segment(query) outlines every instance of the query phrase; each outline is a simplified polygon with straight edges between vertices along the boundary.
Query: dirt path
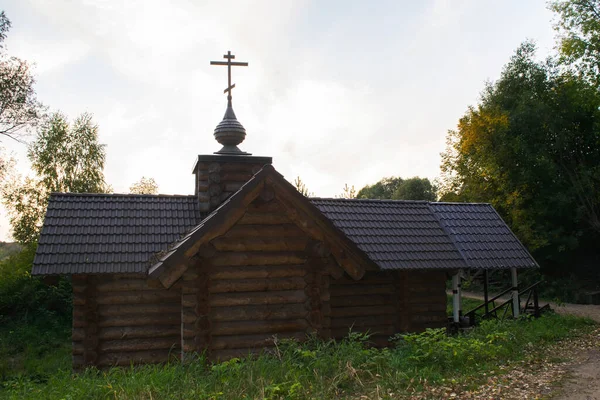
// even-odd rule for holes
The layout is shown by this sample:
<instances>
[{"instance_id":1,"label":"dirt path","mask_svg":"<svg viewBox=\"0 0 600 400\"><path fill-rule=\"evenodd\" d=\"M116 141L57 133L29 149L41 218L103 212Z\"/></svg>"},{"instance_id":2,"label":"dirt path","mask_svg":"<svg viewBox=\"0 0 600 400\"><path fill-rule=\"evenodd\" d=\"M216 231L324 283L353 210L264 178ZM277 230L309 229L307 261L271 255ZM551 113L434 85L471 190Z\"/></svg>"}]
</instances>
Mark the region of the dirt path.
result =
<instances>
[{"instance_id":1,"label":"dirt path","mask_svg":"<svg viewBox=\"0 0 600 400\"><path fill-rule=\"evenodd\" d=\"M600 330L597 330L587 338L574 342L568 353L574 354L571 360L556 368L548 383L555 385L558 389L552 391L551 398L557 400L600 400ZM552 309L557 313L575 315L589 318L600 323L600 305L558 304L550 303ZM481 295L475 293L463 292L464 297L483 299ZM540 301L541 305L547 304Z\"/></svg>"}]
</instances>

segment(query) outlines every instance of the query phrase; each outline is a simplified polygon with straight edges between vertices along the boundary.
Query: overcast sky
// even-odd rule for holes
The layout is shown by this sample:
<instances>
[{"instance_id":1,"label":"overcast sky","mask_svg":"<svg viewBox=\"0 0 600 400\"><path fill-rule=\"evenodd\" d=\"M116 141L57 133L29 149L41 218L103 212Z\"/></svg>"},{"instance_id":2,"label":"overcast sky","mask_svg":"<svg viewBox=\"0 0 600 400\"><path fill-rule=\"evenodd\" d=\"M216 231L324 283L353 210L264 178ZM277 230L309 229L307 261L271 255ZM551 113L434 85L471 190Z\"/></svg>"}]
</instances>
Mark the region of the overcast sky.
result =
<instances>
[{"instance_id":1,"label":"overcast sky","mask_svg":"<svg viewBox=\"0 0 600 400\"><path fill-rule=\"evenodd\" d=\"M210 154L220 148L212 133L225 111L226 68L210 66L209 60L220 60L229 49L250 67L233 69L234 94L233 105L239 121L245 126L248 135L240 148L255 155L273 157L274 167L291 182L298 174L316 196L327 197L339 194L345 183L360 188L385 176L437 178L447 130L454 128L468 106L476 104L485 81L497 79L504 64L523 40L536 40L541 58L553 50L552 16L543 0L313 1L220 1L4 0L2 6L13 25L6 42L9 54L35 63L37 97L52 110L60 110L74 120L81 112L90 112L99 126L100 142L107 145L106 178L116 192L128 192L129 186L143 176L155 178L162 194L192 194L194 187L191 169L198 154ZM17 156L22 173L27 173L24 147L4 140L2 145ZM8 224L3 211L0 220L0 238L7 240Z\"/></svg>"}]
</instances>

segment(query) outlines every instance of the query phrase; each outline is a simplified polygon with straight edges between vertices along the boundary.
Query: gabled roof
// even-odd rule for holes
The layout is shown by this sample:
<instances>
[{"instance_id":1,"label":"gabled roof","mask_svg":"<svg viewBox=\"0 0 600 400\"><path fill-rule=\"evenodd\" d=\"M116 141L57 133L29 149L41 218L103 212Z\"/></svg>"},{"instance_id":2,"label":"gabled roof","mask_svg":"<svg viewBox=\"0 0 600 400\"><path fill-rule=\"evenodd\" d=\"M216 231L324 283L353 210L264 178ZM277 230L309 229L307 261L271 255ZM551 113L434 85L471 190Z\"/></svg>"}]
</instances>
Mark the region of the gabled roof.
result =
<instances>
[{"instance_id":1,"label":"gabled roof","mask_svg":"<svg viewBox=\"0 0 600 400\"><path fill-rule=\"evenodd\" d=\"M153 254L163 250L196 224L200 217L195 196L98 194L53 193L50 198L31 274L117 273L146 273L149 266L149 260Z\"/></svg>"},{"instance_id":2,"label":"gabled roof","mask_svg":"<svg viewBox=\"0 0 600 400\"><path fill-rule=\"evenodd\" d=\"M179 264L197 250L197 246L226 230L243 214L245 204L265 187L265 181L275 191L294 218L337 250L336 259L351 271L351 275L359 276L366 267L387 269L530 268L538 265L490 204L448 203L432 203L421 201L409 201L305 198L270 166L266 166L216 210L205 218L199 213L196 196L78 194L56 193L51 195L31 274L149 273L157 276L171 264Z\"/></svg>"},{"instance_id":3,"label":"gabled roof","mask_svg":"<svg viewBox=\"0 0 600 400\"><path fill-rule=\"evenodd\" d=\"M236 192L187 234L175 243L170 248L149 270L149 275L160 280L165 286L169 286L182 275L187 268L187 260L191 259L200 248L214 238L225 233L244 215L246 206L260 195L270 198L276 198L288 212L288 216L303 230L310 236L325 243L331 251L332 255L346 272L358 280L364 273L366 268L377 268L372 260L349 238L341 231L305 197L301 194L270 165L266 165Z\"/></svg>"},{"instance_id":4,"label":"gabled roof","mask_svg":"<svg viewBox=\"0 0 600 400\"><path fill-rule=\"evenodd\" d=\"M516 267L523 268L539 267L537 263L490 204L456 203L430 203L431 208L447 233L463 256L469 268L496 269Z\"/></svg>"},{"instance_id":5,"label":"gabled roof","mask_svg":"<svg viewBox=\"0 0 600 400\"><path fill-rule=\"evenodd\" d=\"M314 198L310 201L318 208L341 230L351 239L382 269L441 269L467 268L466 262L429 207L429 203L422 201L363 200L353 199L324 199Z\"/></svg>"}]
</instances>

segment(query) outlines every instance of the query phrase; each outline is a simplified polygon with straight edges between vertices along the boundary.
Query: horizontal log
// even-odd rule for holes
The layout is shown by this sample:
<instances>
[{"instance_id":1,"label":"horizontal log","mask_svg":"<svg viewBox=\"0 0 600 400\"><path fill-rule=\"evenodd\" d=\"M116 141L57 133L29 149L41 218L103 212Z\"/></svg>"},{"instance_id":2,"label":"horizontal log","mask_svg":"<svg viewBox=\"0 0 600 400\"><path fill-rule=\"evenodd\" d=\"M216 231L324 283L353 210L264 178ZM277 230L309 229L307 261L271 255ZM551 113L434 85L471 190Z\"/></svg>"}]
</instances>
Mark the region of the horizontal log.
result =
<instances>
[{"instance_id":1,"label":"horizontal log","mask_svg":"<svg viewBox=\"0 0 600 400\"><path fill-rule=\"evenodd\" d=\"M285 213L285 210L279 202L275 200L266 202L259 198L247 206L247 212L251 212L274 213Z\"/></svg>"},{"instance_id":2,"label":"horizontal log","mask_svg":"<svg viewBox=\"0 0 600 400\"><path fill-rule=\"evenodd\" d=\"M376 306L389 304L393 304L394 300L394 295L387 295L383 295L357 296L351 296L335 297L331 298L331 307L341 307L364 306Z\"/></svg>"},{"instance_id":3,"label":"horizontal log","mask_svg":"<svg viewBox=\"0 0 600 400\"><path fill-rule=\"evenodd\" d=\"M241 238L221 237L215 239L211 242L217 250L226 252L227 251L245 252L268 251L303 251L308 241L308 237L247 237Z\"/></svg>"},{"instance_id":4,"label":"horizontal log","mask_svg":"<svg viewBox=\"0 0 600 400\"><path fill-rule=\"evenodd\" d=\"M304 304L277 304L275 305L244 306L229 308L219 307L211 309L210 316L212 321L242 321L265 320L281 320L305 318L308 312Z\"/></svg>"},{"instance_id":5,"label":"horizontal log","mask_svg":"<svg viewBox=\"0 0 600 400\"><path fill-rule=\"evenodd\" d=\"M214 270L209 273L210 279L214 280L235 279L281 278L296 277L304 277L307 271L305 266L301 264L297 265L273 266L254 266L232 267L220 267Z\"/></svg>"},{"instance_id":6,"label":"horizontal log","mask_svg":"<svg viewBox=\"0 0 600 400\"><path fill-rule=\"evenodd\" d=\"M212 281L209 290L210 293L221 293L242 292L273 291L294 290L303 289L306 284L305 280L302 278L271 278L267 279L246 279L218 280Z\"/></svg>"},{"instance_id":7,"label":"horizontal log","mask_svg":"<svg viewBox=\"0 0 600 400\"><path fill-rule=\"evenodd\" d=\"M171 337L180 334L181 329L179 325L174 326L144 326L134 327L130 326L122 327L106 327L99 330L97 334L98 339L103 340L133 339L152 338L158 338ZM73 329L72 335L73 341L82 341L85 337L85 329L81 328Z\"/></svg>"},{"instance_id":8,"label":"horizontal log","mask_svg":"<svg viewBox=\"0 0 600 400\"><path fill-rule=\"evenodd\" d=\"M394 315L381 315L377 316L348 317L344 318L331 318L331 328L341 328L345 327L347 328L354 327L359 328L380 326L389 325L395 325L398 318Z\"/></svg>"},{"instance_id":9,"label":"horizontal log","mask_svg":"<svg viewBox=\"0 0 600 400\"><path fill-rule=\"evenodd\" d=\"M235 225L223 236L233 238L256 237L306 237L306 235L297 225L289 223L291 224L273 225Z\"/></svg>"},{"instance_id":10,"label":"horizontal log","mask_svg":"<svg viewBox=\"0 0 600 400\"><path fill-rule=\"evenodd\" d=\"M302 341L306 339L306 333L282 333L280 334L264 334L252 335L230 336L217 336L212 339L211 344L211 350L234 349L254 348L261 347L259 348L273 346L275 340L279 341L283 339L291 339L299 341Z\"/></svg>"},{"instance_id":11,"label":"horizontal log","mask_svg":"<svg viewBox=\"0 0 600 400\"><path fill-rule=\"evenodd\" d=\"M179 336L173 336L171 337L158 338L136 339L110 340L100 342L99 347L99 352L125 352L151 350L171 350L179 348L181 340Z\"/></svg>"},{"instance_id":12,"label":"horizontal log","mask_svg":"<svg viewBox=\"0 0 600 400\"><path fill-rule=\"evenodd\" d=\"M230 171L232 172L221 173L221 182L235 183L239 183L243 184L252 178L253 174L249 171L245 170L236 170Z\"/></svg>"},{"instance_id":13,"label":"horizontal log","mask_svg":"<svg viewBox=\"0 0 600 400\"><path fill-rule=\"evenodd\" d=\"M394 286L390 284L385 285L354 285L338 286L330 285L329 291L330 291L332 297L345 296L367 295L384 294L391 294L395 292Z\"/></svg>"},{"instance_id":14,"label":"horizontal log","mask_svg":"<svg viewBox=\"0 0 600 400\"><path fill-rule=\"evenodd\" d=\"M362 278L358 281L348 277L344 276L338 279L331 279L331 286L356 285L370 285L385 284L389 284L393 282L393 278L389 276L381 275L375 275L375 276L367 274Z\"/></svg>"},{"instance_id":15,"label":"horizontal log","mask_svg":"<svg viewBox=\"0 0 600 400\"><path fill-rule=\"evenodd\" d=\"M308 322L304 319L298 319L294 320L257 321L214 322L212 326L212 337L222 335L241 335L265 333L296 332L304 332L309 326Z\"/></svg>"},{"instance_id":16,"label":"horizontal log","mask_svg":"<svg viewBox=\"0 0 600 400\"><path fill-rule=\"evenodd\" d=\"M293 291L280 291L248 293L230 293L214 294L209 297L210 307L223 307L249 305L272 304L281 304L304 303L307 298L305 292L302 290L297 290Z\"/></svg>"},{"instance_id":17,"label":"horizontal log","mask_svg":"<svg viewBox=\"0 0 600 400\"><path fill-rule=\"evenodd\" d=\"M113 292L128 291L151 290L157 290L148 286L148 282L146 280L137 279L133 280L117 280L97 283L96 288L97 292Z\"/></svg>"},{"instance_id":18,"label":"horizontal log","mask_svg":"<svg viewBox=\"0 0 600 400\"><path fill-rule=\"evenodd\" d=\"M306 262L306 255L302 252L284 252L218 252L211 261L212 266L241 266L264 265L298 264Z\"/></svg>"},{"instance_id":19,"label":"horizontal log","mask_svg":"<svg viewBox=\"0 0 600 400\"><path fill-rule=\"evenodd\" d=\"M106 353L99 355L97 363L98 366L128 366L132 364L149 364L166 362L170 360L179 360L180 356L180 350L154 350L130 352Z\"/></svg>"},{"instance_id":20,"label":"horizontal log","mask_svg":"<svg viewBox=\"0 0 600 400\"><path fill-rule=\"evenodd\" d=\"M257 212L247 211L244 215L238 222L238 224L243 225L253 224L268 225L274 225L291 223L290 218L284 212L278 213L273 213Z\"/></svg>"},{"instance_id":21,"label":"horizontal log","mask_svg":"<svg viewBox=\"0 0 600 400\"><path fill-rule=\"evenodd\" d=\"M97 304L116 304L151 303L155 304L163 302L180 302L180 293L164 289L160 290L139 292L125 292L121 294L108 294L97 297Z\"/></svg>"},{"instance_id":22,"label":"horizontal log","mask_svg":"<svg viewBox=\"0 0 600 400\"><path fill-rule=\"evenodd\" d=\"M332 307L331 311L331 315L333 318L342 317L368 316L373 315L392 315L396 314L395 306L390 305L382 305L377 307L369 306L365 306L361 307L357 306L349 307Z\"/></svg>"},{"instance_id":23,"label":"horizontal log","mask_svg":"<svg viewBox=\"0 0 600 400\"><path fill-rule=\"evenodd\" d=\"M176 303L161 303L157 304L115 304L117 305L109 304L98 306L98 314L102 317L108 317L124 315L140 315L161 314L165 313L172 314L176 314L180 312L180 304Z\"/></svg>"},{"instance_id":24,"label":"horizontal log","mask_svg":"<svg viewBox=\"0 0 600 400\"><path fill-rule=\"evenodd\" d=\"M100 318L98 322L98 327L108 327L147 326L179 325L181 321L181 315L179 312L174 314L134 315L136 314L128 315L124 315Z\"/></svg>"},{"instance_id":25,"label":"horizontal log","mask_svg":"<svg viewBox=\"0 0 600 400\"><path fill-rule=\"evenodd\" d=\"M396 333L393 325L381 325L383 326L359 327L355 326L351 328L347 327L337 327L331 329L331 335L338 339L348 336L349 332L355 332L368 333L373 336L380 335L386 336L391 336Z\"/></svg>"}]
</instances>

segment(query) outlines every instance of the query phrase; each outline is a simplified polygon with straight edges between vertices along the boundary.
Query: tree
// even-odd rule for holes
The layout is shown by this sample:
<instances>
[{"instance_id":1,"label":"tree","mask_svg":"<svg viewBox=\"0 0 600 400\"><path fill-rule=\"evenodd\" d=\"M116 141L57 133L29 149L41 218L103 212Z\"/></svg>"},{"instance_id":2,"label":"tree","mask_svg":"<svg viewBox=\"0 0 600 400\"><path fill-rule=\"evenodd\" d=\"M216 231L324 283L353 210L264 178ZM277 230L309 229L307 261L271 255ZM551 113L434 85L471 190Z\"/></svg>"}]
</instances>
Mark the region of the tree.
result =
<instances>
[{"instance_id":1,"label":"tree","mask_svg":"<svg viewBox=\"0 0 600 400\"><path fill-rule=\"evenodd\" d=\"M561 70L550 61L542 63L535 60L535 45L527 42L520 46L503 71L498 82L487 84L477 107L469 107L459 122L457 130L448 132L446 151L442 155L443 198L447 197L449 192L463 201L491 202L520 238L540 257L557 262L568 259L574 249L591 245L600 231L600 94L595 86L578 76Z\"/></svg>"},{"instance_id":2,"label":"tree","mask_svg":"<svg viewBox=\"0 0 600 400\"><path fill-rule=\"evenodd\" d=\"M335 197L346 199L352 199L356 198L356 191L354 186L353 184L350 188L346 183L341 194Z\"/></svg>"},{"instance_id":3,"label":"tree","mask_svg":"<svg viewBox=\"0 0 600 400\"><path fill-rule=\"evenodd\" d=\"M559 20L554 24L558 34L558 47L561 57L561 61L567 65L573 66L584 76L596 85L600 84L600 0L555 0L549 3L549 8L557 14Z\"/></svg>"},{"instance_id":4,"label":"tree","mask_svg":"<svg viewBox=\"0 0 600 400\"><path fill-rule=\"evenodd\" d=\"M4 178L1 188L2 200L8 210L14 238L22 244L34 243L37 239L50 193L54 192L99 193L109 192L110 188L105 182L103 172L105 157L104 145L98 143L97 125L93 123L89 114L83 114L71 126L62 114L56 112L38 131L35 141L29 146L28 157L36 176L32 178L21 179L14 171Z\"/></svg>"},{"instance_id":5,"label":"tree","mask_svg":"<svg viewBox=\"0 0 600 400\"><path fill-rule=\"evenodd\" d=\"M397 200L417 200L436 201L436 187L432 184L428 178L413 177L405 180L400 184L392 195L392 199Z\"/></svg>"},{"instance_id":6,"label":"tree","mask_svg":"<svg viewBox=\"0 0 600 400\"><path fill-rule=\"evenodd\" d=\"M34 142L29 146L28 157L32 164L32 168L41 179L45 188L51 192L102 193L106 192L108 188L105 182L103 172L105 160L105 145L98 143L98 126L92 122L92 115L85 113L79 116L71 126L64 115L58 112L52 115L42 126Z\"/></svg>"},{"instance_id":7,"label":"tree","mask_svg":"<svg viewBox=\"0 0 600 400\"><path fill-rule=\"evenodd\" d=\"M376 183L372 185L368 185L364 187L358 192L356 197L360 199L391 199L394 193L398 188L404 181L402 178L393 176L391 177L386 177L382 179Z\"/></svg>"},{"instance_id":8,"label":"tree","mask_svg":"<svg viewBox=\"0 0 600 400\"><path fill-rule=\"evenodd\" d=\"M34 88L35 79L27 62L16 57L9 57L5 51L4 41L11 25L3 10L0 14L0 134L20 142L20 136L28 129L37 125L44 111L42 104L37 100Z\"/></svg>"},{"instance_id":9,"label":"tree","mask_svg":"<svg viewBox=\"0 0 600 400\"><path fill-rule=\"evenodd\" d=\"M398 177L387 177L374 184L363 187L357 194L357 198L370 199L412 200L420 200L435 201L437 188L431 183L429 179L425 178L416 177L405 179Z\"/></svg>"},{"instance_id":10,"label":"tree","mask_svg":"<svg viewBox=\"0 0 600 400\"><path fill-rule=\"evenodd\" d=\"M158 185L154 179L150 178L142 177L139 181L131 185L129 190L131 194L158 194Z\"/></svg>"},{"instance_id":11,"label":"tree","mask_svg":"<svg viewBox=\"0 0 600 400\"><path fill-rule=\"evenodd\" d=\"M304 183L299 176L294 180L294 182L293 183L295 187L300 193L306 197L314 197L314 193L310 192L309 191Z\"/></svg>"}]
</instances>

